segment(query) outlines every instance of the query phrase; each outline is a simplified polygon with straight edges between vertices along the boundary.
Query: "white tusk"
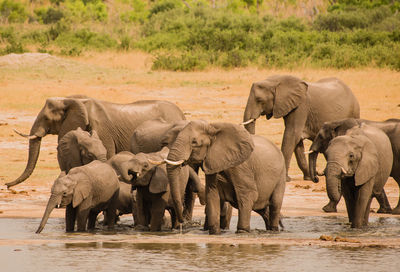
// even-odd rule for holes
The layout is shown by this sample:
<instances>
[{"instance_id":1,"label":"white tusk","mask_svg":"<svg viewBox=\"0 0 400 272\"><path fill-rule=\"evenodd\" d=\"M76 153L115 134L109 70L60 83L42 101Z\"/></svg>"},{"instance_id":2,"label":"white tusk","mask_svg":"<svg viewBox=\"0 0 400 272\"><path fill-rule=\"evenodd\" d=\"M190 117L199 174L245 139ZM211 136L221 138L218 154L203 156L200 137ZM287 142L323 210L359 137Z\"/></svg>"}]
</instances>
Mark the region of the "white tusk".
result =
<instances>
[{"instance_id":1,"label":"white tusk","mask_svg":"<svg viewBox=\"0 0 400 272\"><path fill-rule=\"evenodd\" d=\"M251 119L250 119L247 121L241 123L240 125L246 125L251 123L257 120L253 118Z\"/></svg>"},{"instance_id":2,"label":"white tusk","mask_svg":"<svg viewBox=\"0 0 400 272\"><path fill-rule=\"evenodd\" d=\"M342 166L341 168L342 171L346 176L347 172Z\"/></svg>"},{"instance_id":3,"label":"white tusk","mask_svg":"<svg viewBox=\"0 0 400 272\"><path fill-rule=\"evenodd\" d=\"M19 135L25 138L27 138L31 140L38 138L38 136L34 135L30 135L24 134L20 132L15 129L13 129L14 131L15 132Z\"/></svg>"},{"instance_id":4,"label":"white tusk","mask_svg":"<svg viewBox=\"0 0 400 272\"><path fill-rule=\"evenodd\" d=\"M175 166L181 165L184 161L185 160L175 161L171 161L167 159L164 159L164 161L168 164L173 165L177 165Z\"/></svg>"},{"instance_id":5,"label":"white tusk","mask_svg":"<svg viewBox=\"0 0 400 272\"><path fill-rule=\"evenodd\" d=\"M140 177L140 173L137 173L136 176L138 179Z\"/></svg>"},{"instance_id":6,"label":"white tusk","mask_svg":"<svg viewBox=\"0 0 400 272\"><path fill-rule=\"evenodd\" d=\"M155 160L148 159L148 162L154 165L160 165L166 163L166 161L153 161Z\"/></svg>"},{"instance_id":7,"label":"white tusk","mask_svg":"<svg viewBox=\"0 0 400 272\"><path fill-rule=\"evenodd\" d=\"M304 154L310 154L314 152L311 150L307 151L305 151Z\"/></svg>"}]
</instances>

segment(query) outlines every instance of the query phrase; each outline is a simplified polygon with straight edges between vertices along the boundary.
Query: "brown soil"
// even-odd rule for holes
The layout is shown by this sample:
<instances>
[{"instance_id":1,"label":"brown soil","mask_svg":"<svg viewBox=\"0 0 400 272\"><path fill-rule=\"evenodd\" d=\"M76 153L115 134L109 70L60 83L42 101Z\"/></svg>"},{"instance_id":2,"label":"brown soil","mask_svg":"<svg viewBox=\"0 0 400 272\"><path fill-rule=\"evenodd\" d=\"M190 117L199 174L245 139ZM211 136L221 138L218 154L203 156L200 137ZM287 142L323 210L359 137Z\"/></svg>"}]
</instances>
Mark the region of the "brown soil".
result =
<instances>
[{"instance_id":1,"label":"brown soil","mask_svg":"<svg viewBox=\"0 0 400 272\"><path fill-rule=\"evenodd\" d=\"M295 75L311 82L324 77L337 76L350 86L361 104L361 118L380 120L400 117L400 73L392 71L371 69L359 70L321 70L299 69L290 71L286 70L262 70L250 67L245 69L225 70L213 69L200 72L180 72L150 71L151 56L136 52L120 54L106 52L101 54L95 53L73 59L66 59L39 54L26 56L17 55L0 57L0 88L2 96L0 102L0 218L41 217L47 200L52 182L59 172L56 156L56 136L48 136L43 139L40 157L34 173L27 181L9 190L3 184L18 177L25 167L27 158L27 142L12 131L13 127L27 133L47 97L82 94L104 100L121 103L143 99L164 99L172 101L182 108L188 119L202 119L213 121L241 122L251 83L264 78L271 74L283 73ZM302 175L293 157L289 174L293 180L287 184L282 211L283 216L328 216L321 209L327 202L324 180L317 184L302 179ZM263 135L280 146L282 137L283 127L283 120L259 120L257 124L257 134ZM398 203L399 191L396 182L390 177L385 189L392 207ZM347 216L343 200L339 205L336 215ZM333 239L332 241L314 240L313 244L347 242ZM197 204L195 212L196 217L204 214L204 208ZM236 239L231 243L251 243L255 241ZM59 210L53 212L53 217L63 217L63 211ZM291 244L307 244L311 241L296 241L292 239ZM377 211L378 205L374 199L371 210ZM400 246L400 239L386 242ZM320 170L324 165L324 160L320 158L318 164ZM394 216L371 213L371 216ZM376 241L368 241L372 246Z\"/></svg>"}]
</instances>

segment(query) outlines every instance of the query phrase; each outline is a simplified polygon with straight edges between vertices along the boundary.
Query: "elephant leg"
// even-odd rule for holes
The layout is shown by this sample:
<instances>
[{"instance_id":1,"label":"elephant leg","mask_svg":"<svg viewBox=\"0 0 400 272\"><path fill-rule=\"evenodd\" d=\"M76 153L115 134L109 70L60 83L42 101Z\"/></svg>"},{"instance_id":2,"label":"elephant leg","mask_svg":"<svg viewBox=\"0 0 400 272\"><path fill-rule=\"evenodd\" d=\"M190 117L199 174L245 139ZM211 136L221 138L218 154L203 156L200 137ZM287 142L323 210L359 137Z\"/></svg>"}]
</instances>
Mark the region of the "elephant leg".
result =
<instances>
[{"instance_id":1,"label":"elephant leg","mask_svg":"<svg viewBox=\"0 0 400 272\"><path fill-rule=\"evenodd\" d=\"M109 230L113 229L114 227L114 225L118 216L116 207L118 202L119 190L117 190L114 194L112 198L108 204L108 206L106 210L108 212L105 214L109 215L107 217L107 225Z\"/></svg>"},{"instance_id":2,"label":"elephant leg","mask_svg":"<svg viewBox=\"0 0 400 272\"><path fill-rule=\"evenodd\" d=\"M151 213L150 227L150 231L161 231L162 224L165 211L166 204L164 200L160 198L152 202Z\"/></svg>"},{"instance_id":3,"label":"elephant leg","mask_svg":"<svg viewBox=\"0 0 400 272\"><path fill-rule=\"evenodd\" d=\"M285 183L281 183L273 192L271 196L269 210L269 217L270 225L268 229L267 227L268 230L279 231L279 225L282 224L281 219L281 215L280 213L282 205L284 192L285 190Z\"/></svg>"},{"instance_id":4,"label":"elephant leg","mask_svg":"<svg viewBox=\"0 0 400 272\"><path fill-rule=\"evenodd\" d=\"M74 231L76 216L76 208L75 210L72 206L72 204L68 204L66 208L65 214L66 232L72 232Z\"/></svg>"},{"instance_id":5,"label":"elephant leg","mask_svg":"<svg viewBox=\"0 0 400 272\"><path fill-rule=\"evenodd\" d=\"M217 183L216 174L211 175L206 175L206 212L208 224L209 234L220 234L221 230L220 229L220 198Z\"/></svg>"},{"instance_id":6,"label":"elephant leg","mask_svg":"<svg viewBox=\"0 0 400 272\"><path fill-rule=\"evenodd\" d=\"M186 187L186 188L184 200L184 205L183 216L185 221L191 221L192 219L194 206L196 194L192 192L191 185L190 185Z\"/></svg>"},{"instance_id":7,"label":"elephant leg","mask_svg":"<svg viewBox=\"0 0 400 272\"><path fill-rule=\"evenodd\" d=\"M310 177L308 164L304 153L305 152L303 140L300 140L298 144L296 145L295 150L294 150L297 163L299 167L303 173L303 179L306 180L311 180L311 177Z\"/></svg>"},{"instance_id":8,"label":"elephant leg","mask_svg":"<svg viewBox=\"0 0 400 272\"><path fill-rule=\"evenodd\" d=\"M372 201L372 197L371 197L368 202L367 205L367 207L365 211L362 225L364 226L368 226L368 222L370 211L371 203Z\"/></svg>"},{"instance_id":9,"label":"elephant leg","mask_svg":"<svg viewBox=\"0 0 400 272\"><path fill-rule=\"evenodd\" d=\"M302 103L294 110L290 113L284 117L285 128L281 148L285 160L287 181L291 181L288 175L288 172L292 155L295 150L295 148L302 139L303 130L306 124L307 114L306 103Z\"/></svg>"},{"instance_id":10,"label":"elephant leg","mask_svg":"<svg viewBox=\"0 0 400 272\"><path fill-rule=\"evenodd\" d=\"M150 219L148 215L148 211L144 202L143 189L144 188L138 188L137 190L136 199L137 213L138 225L139 225L146 228L148 227Z\"/></svg>"},{"instance_id":11,"label":"elephant leg","mask_svg":"<svg viewBox=\"0 0 400 272\"><path fill-rule=\"evenodd\" d=\"M393 175L393 177L397 183L399 187L399 198L398 202L396 206L392 211L392 214L400 214L400 175Z\"/></svg>"},{"instance_id":12,"label":"elephant leg","mask_svg":"<svg viewBox=\"0 0 400 272\"><path fill-rule=\"evenodd\" d=\"M83 209L82 210L79 206L78 208L77 215L76 214L77 222L77 231L81 232L86 231L87 221L88 223L88 218L90 210L89 208Z\"/></svg>"},{"instance_id":13,"label":"elephant leg","mask_svg":"<svg viewBox=\"0 0 400 272\"><path fill-rule=\"evenodd\" d=\"M220 208L221 206L220 223L220 228L225 230L229 230L231 218L232 216L232 207L228 202L222 201L221 201Z\"/></svg>"},{"instance_id":14,"label":"elephant leg","mask_svg":"<svg viewBox=\"0 0 400 272\"><path fill-rule=\"evenodd\" d=\"M374 193L373 196L374 197L376 198L380 206L380 207L377 212L378 213L391 214L392 212L392 210L386 194L384 189L381 189L383 190L379 193Z\"/></svg>"},{"instance_id":15,"label":"elephant leg","mask_svg":"<svg viewBox=\"0 0 400 272\"><path fill-rule=\"evenodd\" d=\"M345 200L346 208L348 214L349 222L352 223L354 218L355 198L355 191L356 189L354 185L349 182L345 182L347 181L345 180L340 183L342 184L341 186L343 194L344 200Z\"/></svg>"},{"instance_id":16,"label":"elephant leg","mask_svg":"<svg viewBox=\"0 0 400 272\"><path fill-rule=\"evenodd\" d=\"M373 185L373 182L369 181L361 186L356 186L355 189L356 187L355 198L354 219L352 223L352 228L361 228L362 226L366 226L368 223L369 212L368 205L371 201Z\"/></svg>"},{"instance_id":17,"label":"elephant leg","mask_svg":"<svg viewBox=\"0 0 400 272\"><path fill-rule=\"evenodd\" d=\"M94 230L95 228L95 223L97 218L98 212L90 211L89 213L88 220L88 224L87 226L88 230ZM104 220L106 220L105 218Z\"/></svg>"},{"instance_id":18,"label":"elephant leg","mask_svg":"<svg viewBox=\"0 0 400 272\"><path fill-rule=\"evenodd\" d=\"M138 215L136 199L136 195L132 190L131 197L131 202L132 212L133 222L133 226L135 226L137 225L139 221L138 220Z\"/></svg>"}]
</instances>

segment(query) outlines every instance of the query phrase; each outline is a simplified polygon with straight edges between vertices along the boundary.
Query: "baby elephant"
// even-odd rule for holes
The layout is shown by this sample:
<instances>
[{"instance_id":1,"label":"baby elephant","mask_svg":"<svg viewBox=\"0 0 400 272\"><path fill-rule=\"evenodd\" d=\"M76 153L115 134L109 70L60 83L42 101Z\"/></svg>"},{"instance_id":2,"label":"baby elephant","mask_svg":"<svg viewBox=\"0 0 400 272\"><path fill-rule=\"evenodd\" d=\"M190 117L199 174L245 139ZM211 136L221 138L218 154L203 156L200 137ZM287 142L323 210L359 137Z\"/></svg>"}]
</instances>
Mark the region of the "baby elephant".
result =
<instances>
[{"instance_id":1,"label":"baby elephant","mask_svg":"<svg viewBox=\"0 0 400 272\"><path fill-rule=\"evenodd\" d=\"M119 181L115 172L111 166L105 163L98 161L94 161L89 164L71 169L67 175L63 171L55 181L51 190L51 195L39 227L35 233L40 233L43 229L53 209L57 207L66 207L66 232L74 231L75 221L77 222L77 231L86 231L86 227L94 230L97 214L102 211L107 211L111 219L107 221L109 229L113 228L115 220L116 208L116 204L119 192Z\"/></svg>"}]
</instances>

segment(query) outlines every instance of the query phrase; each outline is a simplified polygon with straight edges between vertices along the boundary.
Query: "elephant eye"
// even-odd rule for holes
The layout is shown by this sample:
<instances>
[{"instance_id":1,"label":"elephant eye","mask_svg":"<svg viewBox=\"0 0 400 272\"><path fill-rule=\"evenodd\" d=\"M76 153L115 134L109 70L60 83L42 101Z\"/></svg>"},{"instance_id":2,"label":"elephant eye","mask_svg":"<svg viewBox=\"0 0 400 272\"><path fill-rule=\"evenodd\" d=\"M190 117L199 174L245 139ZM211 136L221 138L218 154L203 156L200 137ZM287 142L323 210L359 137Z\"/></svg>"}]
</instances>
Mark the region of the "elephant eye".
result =
<instances>
[{"instance_id":1,"label":"elephant eye","mask_svg":"<svg viewBox=\"0 0 400 272\"><path fill-rule=\"evenodd\" d=\"M354 157L354 153L349 153L349 158L350 160L354 160L355 156Z\"/></svg>"},{"instance_id":2,"label":"elephant eye","mask_svg":"<svg viewBox=\"0 0 400 272\"><path fill-rule=\"evenodd\" d=\"M146 169L149 168L149 164L147 163L146 163L142 166Z\"/></svg>"},{"instance_id":3,"label":"elephant eye","mask_svg":"<svg viewBox=\"0 0 400 272\"><path fill-rule=\"evenodd\" d=\"M192 146L199 146L199 144L197 140L198 139L192 139L192 143L191 141Z\"/></svg>"}]
</instances>

